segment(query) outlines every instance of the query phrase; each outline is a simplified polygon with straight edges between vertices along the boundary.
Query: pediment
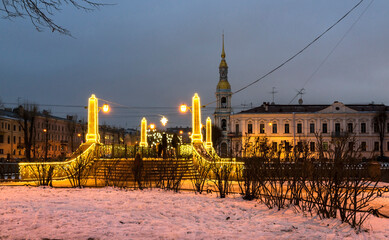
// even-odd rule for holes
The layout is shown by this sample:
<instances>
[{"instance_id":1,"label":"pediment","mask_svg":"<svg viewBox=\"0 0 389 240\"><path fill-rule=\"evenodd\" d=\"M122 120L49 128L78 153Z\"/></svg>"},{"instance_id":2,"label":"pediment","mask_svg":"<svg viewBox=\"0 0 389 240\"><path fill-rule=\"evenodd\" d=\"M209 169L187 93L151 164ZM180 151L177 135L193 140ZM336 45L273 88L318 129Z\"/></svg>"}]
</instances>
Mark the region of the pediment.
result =
<instances>
[{"instance_id":1,"label":"pediment","mask_svg":"<svg viewBox=\"0 0 389 240\"><path fill-rule=\"evenodd\" d=\"M335 102L328 107L318 112L319 113L357 113L358 111L352 109L343 104L343 103L335 101Z\"/></svg>"}]
</instances>

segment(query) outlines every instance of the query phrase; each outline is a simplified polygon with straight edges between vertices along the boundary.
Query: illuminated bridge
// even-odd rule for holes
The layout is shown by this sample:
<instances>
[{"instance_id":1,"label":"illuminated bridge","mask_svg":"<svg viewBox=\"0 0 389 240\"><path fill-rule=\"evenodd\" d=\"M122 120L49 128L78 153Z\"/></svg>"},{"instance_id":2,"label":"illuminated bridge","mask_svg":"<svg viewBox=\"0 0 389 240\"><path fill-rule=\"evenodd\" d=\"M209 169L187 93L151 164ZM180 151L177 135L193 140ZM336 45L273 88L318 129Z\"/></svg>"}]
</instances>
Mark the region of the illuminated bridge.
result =
<instances>
[{"instance_id":1,"label":"illuminated bridge","mask_svg":"<svg viewBox=\"0 0 389 240\"><path fill-rule=\"evenodd\" d=\"M61 162L23 162L18 164L18 172L17 177L13 177L12 181L41 181L51 181L54 183L70 180L69 176L74 176L78 175L80 171L88 172L90 182L93 177L95 181L107 181L134 180L134 174L132 174L135 158L106 158L107 154L111 151L111 146L100 143L100 136L98 130L98 115L99 109L98 104L98 100L93 93L88 102L88 131L86 137L86 143L82 144L72 156L67 161ZM144 155L142 161L144 170L150 181L157 180L161 177L161 171L174 170L184 179L189 179L195 177L198 173L198 166L202 164L208 164L212 163L242 165L234 159L228 159L220 158L215 151L212 145L211 119L208 117L206 123L206 138L204 142L201 130L201 110L200 99L197 92L192 99L192 127L191 144L183 145L180 146L181 157L172 159L157 158ZM147 141L147 120L143 118L141 124L141 137L139 147L135 151L139 153L151 151Z\"/></svg>"}]
</instances>

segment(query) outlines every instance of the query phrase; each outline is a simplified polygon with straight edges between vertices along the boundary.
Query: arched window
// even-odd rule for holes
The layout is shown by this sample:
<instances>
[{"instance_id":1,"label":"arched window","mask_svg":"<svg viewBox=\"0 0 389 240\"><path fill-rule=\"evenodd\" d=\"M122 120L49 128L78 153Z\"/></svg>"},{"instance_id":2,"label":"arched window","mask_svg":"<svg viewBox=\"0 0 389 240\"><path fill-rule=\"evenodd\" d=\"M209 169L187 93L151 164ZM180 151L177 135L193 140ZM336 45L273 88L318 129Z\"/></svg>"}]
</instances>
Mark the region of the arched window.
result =
<instances>
[{"instance_id":1,"label":"arched window","mask_svg":"<svg viewBox=\"0 0 389 240\"><path fill-rule=\"evenodd\" d=\"M221 100L221 108L227 108L227 98L226 97L222 97Z\"/></svg>"},{"instance_id":2,"label":"arched window","mask_svg":"<svg viewBox=\"0 0 389 240\"><path fill-rule=\"evenodd\" d=\"M227 129L227 123L226 119L222 119L221 122L221 127L223 131L226 131Z\"/></svg>"}]
</instances>

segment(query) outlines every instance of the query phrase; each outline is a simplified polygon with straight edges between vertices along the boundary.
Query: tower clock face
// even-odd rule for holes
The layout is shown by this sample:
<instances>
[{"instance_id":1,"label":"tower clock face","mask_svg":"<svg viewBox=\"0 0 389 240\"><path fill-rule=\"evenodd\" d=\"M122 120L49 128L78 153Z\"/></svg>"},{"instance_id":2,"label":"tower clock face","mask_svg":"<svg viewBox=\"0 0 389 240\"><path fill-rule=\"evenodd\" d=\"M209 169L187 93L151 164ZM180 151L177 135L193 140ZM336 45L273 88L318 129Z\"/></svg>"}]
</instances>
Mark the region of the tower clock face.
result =
<instances>
[{"instance_id":1,"label":"tower clock face","mask_svg":"<svg viewBox=\"0 0 389 240\"><path fill-rule=\"evenodd\" d=\"M220 73L221 78L225 79L227 77L227 73L226 69L222 69L221 68Z\"/></svg>"}]
</instances>

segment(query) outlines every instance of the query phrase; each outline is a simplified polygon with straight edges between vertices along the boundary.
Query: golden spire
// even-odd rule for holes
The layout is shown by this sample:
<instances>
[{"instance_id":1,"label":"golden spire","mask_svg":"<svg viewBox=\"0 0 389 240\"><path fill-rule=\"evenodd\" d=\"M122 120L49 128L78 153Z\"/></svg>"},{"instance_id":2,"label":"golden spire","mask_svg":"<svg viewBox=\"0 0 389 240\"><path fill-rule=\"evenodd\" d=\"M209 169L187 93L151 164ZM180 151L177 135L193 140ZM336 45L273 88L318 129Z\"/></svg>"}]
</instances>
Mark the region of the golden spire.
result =
<instances>
[{"instance_id":1,"label":"golden spire","mask_svg":"<svg viewBox=\"0 0 389 240\"><path fill-rule=\"evenodd\" d=\"M224 60L225 57L224 44L224 32L223 30L222 39L222 52L221 56Z\"/></svg>"}]
</instances>

